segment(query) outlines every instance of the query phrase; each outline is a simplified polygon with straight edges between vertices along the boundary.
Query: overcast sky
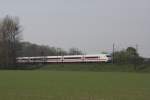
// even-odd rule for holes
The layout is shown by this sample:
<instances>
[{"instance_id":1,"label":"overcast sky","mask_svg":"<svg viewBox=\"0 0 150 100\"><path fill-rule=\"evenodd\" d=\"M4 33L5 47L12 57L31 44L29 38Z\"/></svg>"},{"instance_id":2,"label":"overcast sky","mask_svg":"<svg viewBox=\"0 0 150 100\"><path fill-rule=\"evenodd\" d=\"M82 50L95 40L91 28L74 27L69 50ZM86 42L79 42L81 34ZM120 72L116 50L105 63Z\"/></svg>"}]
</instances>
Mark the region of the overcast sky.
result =
<instances>
[{"instance_id":1,"label":"overcast sky","mask_svg":"<svg viewBox=\"0 0 150 100\"><path fill-rule=\"evenodd\" d=\"M85 52L93 54L96 53L100 53L103 51L112 52L112 44L115 43L116 50L124 48L128 46L134 46L138 43L138 51L141 56L150 57L150 0L0 0L0 17L2 18L8 14L12 16L18 16L20 19L20 23L23 28L23 40L28 41L39 44L43 44L51 46L60 47L66 49L73 47L77 47Z\"/></svg>"}]
</instances>

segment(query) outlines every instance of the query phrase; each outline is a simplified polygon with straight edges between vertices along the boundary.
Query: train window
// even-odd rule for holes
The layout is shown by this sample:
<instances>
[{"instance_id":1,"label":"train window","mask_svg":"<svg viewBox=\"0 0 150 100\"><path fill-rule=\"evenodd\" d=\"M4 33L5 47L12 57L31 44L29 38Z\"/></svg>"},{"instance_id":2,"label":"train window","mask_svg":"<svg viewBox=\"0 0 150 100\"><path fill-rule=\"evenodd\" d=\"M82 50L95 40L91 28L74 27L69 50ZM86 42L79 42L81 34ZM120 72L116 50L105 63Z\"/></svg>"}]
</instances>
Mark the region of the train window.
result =
<instances>
[{"instance_id":1,"label":"train window","mask_svg":"<svg viewBox=\"0 0 150 100\"><path fill-rule=\"evenodd\" d=\"M46 58L48 59L57 60L58 59L62 59L60 58Z\"/></svg>"},{"instance_id":2,"label":"train window","mask_svg":"<svg viewBox=\"0 0 150 100\"><path fill-rule=\"evenodd\" d=\"M99 58L97 57L84 57L87 58Z\"/></svg>"},{"instance_id":3,"label":"train window","mask_svg":"<svg viewBox=\"0 0 150 100\"><path fill-rule=\"evenodd\" d=\"M64 57L64 59L81 59L81 57Z\"/></svg>"},{"instance_id":4,"label":"train window","mask_svg":"<svg viewBox=\"0 0 150 100\"><path fill-rule=\"evenodd\" d=\"M111 55L106 55L106 57L111 57Z\"/></svg>"}]
</instances>

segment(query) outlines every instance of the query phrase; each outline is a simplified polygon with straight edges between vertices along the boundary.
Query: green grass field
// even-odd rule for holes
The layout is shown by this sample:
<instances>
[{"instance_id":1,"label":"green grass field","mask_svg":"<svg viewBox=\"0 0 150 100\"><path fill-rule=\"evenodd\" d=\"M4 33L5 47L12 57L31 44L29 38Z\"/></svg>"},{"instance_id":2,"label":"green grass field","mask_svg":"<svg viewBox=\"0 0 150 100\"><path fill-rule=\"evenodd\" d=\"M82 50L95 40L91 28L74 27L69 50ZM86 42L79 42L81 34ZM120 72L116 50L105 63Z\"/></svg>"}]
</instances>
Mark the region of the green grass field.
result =
<instances>
[{"instance_id":1,"label":"green grass field","mask_svg":"<svg viewBox=\"0 0 150 100\"><path fill-rule=\"evenodd\" d=\"M93 72L71 71L47 71L43 70L27 71L15 71L10 70L12 71L0 71L0 100L149 100L150 98L150 74L143 73L139 73L115 72Z\"/></svg>"},{"instance_id":2,"label":"green grass field","mask_svg":"<svg viewBox=\"0 0 150 100\"><path fill-rule=\"evenodd\" d=\"M99 72L97 71L102 72L146 72L150 73L150 65L138 65L135 71L135 66L130 64L126 64L122 65L124 64L121 65L109 63L77 63L79 64L75 63L73 64L52 64L46 65L41 67L40 70L48 70L53 71L51 70L56 71L54 70L61 71L95 71Z\"/></svg>"}]
</instances>

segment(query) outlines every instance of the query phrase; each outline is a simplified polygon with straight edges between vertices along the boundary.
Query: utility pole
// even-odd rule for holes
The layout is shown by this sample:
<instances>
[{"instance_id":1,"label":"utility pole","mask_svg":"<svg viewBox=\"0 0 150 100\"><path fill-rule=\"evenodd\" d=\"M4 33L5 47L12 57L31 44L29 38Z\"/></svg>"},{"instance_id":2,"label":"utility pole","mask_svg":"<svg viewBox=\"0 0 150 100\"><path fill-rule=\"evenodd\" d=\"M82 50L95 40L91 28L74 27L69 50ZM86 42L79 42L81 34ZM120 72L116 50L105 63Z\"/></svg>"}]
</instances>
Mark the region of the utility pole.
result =
<instances>
[{"instance_id":1,"label":"utility pole","mask_svg":"<svg viewBox=\"0 0 150 100\"><path fill-rule=\"evenodd\" d=\"M113 46L112 57L112 62L114 65L114 56L115 48L115 44L113 42Z\"/></svg>"},{"instance_id":2,"label":"utility pole","mask_svg":"<svg viewBox=\"0 0 150 100\"><path fill-rule=\"evenodd\" d=\"M139 61L137 56L135 56L134 67L134 68L136 71L137 67ZM135 47L136 50L137 55L138 53L138 44L136 44L136 49Z\"/></svg>"},{"instance_id":3,"label":"utility pole","mask_svg":"<svg viewBox=\"0 0 150 100\"><path fill-rule=\"evenodd\" d=\"M138 44L136 44L136 51L138 54Z\"/></svg>"}]
</instances>

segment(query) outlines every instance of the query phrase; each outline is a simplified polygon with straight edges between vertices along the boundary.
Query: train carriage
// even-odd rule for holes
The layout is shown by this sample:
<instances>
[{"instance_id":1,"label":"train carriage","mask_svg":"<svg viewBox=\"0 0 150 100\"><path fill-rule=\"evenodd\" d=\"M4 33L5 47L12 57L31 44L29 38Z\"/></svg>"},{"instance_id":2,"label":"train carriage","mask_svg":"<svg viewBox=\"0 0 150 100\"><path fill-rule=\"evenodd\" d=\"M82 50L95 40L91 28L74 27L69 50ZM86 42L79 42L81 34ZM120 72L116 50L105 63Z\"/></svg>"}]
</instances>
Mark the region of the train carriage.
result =
<instances>
[{"instance_id":1,"label":"train carriage","mask_svg":"<svg viewBox=\"0 0 150 100\"><path fill-rule=\"evenodd\" d=\"M41 62L48 63L75 63L90 62L110 62L111 60L111 55L107 54L95 54L93 55L73 55L57 56L45 56L29 57L18 57L17 60L18 63L43 63Z\"/></svg>"}]
</instances>

